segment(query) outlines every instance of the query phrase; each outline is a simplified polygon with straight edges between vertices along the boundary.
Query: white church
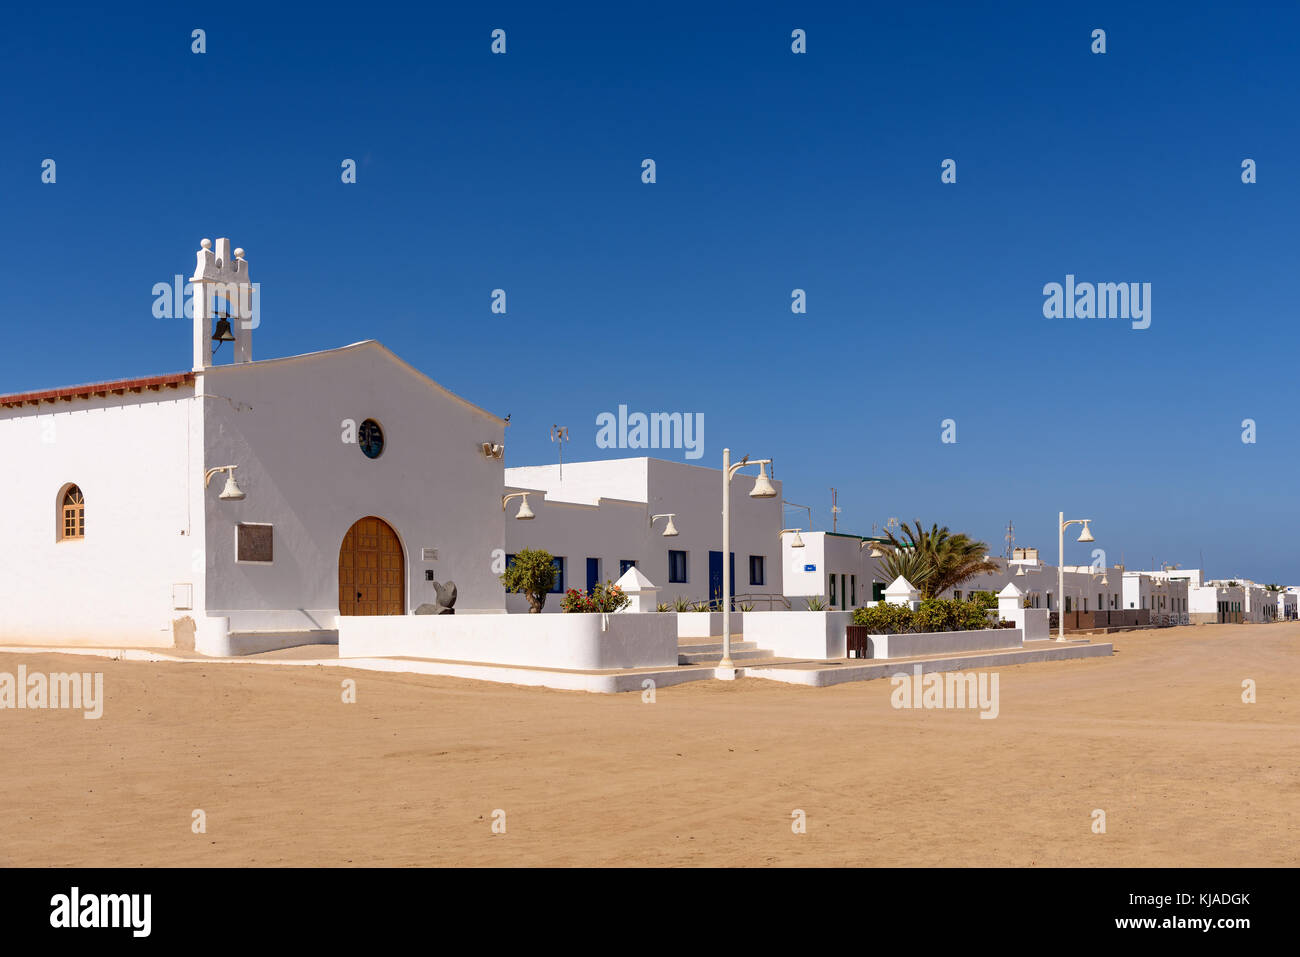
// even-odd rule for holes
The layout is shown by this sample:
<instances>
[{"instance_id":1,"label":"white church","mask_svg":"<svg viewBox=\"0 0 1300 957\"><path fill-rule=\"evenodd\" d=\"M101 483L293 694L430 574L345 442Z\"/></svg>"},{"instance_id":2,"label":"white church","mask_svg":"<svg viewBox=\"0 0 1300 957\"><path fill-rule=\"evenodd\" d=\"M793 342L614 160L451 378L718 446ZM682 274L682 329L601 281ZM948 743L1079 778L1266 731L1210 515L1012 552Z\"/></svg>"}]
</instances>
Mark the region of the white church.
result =
<instances>
[{"instance_id":1,"label":"white church","mask_svg":"<svg viewBox=\"0 0 1300 957\"><path fill-rule=\"evenodd\" d=\"M203 240L193 278L192 365L186 371L0 396L0 444L12 457L0 476L1 581L0 644L190 647L209 654L244 653L331 637L340 615L406 615L436 599L433 580L457 584L456 614L505 612L505 598L495 563L505 547L502 505L504 420L446 390L375 341L278 359L253 360L248 263L227 239Z\"/></svg>"}]
</instances>

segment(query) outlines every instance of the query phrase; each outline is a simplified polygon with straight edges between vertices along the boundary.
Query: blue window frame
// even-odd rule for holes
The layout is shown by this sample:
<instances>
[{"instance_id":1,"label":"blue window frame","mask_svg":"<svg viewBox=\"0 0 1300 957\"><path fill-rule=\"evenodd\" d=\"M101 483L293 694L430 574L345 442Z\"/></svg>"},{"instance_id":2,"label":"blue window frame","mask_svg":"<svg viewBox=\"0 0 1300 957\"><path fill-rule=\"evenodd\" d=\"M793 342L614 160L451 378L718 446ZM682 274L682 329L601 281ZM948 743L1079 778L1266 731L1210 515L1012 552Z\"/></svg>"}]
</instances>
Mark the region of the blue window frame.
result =
<instances>
[{"instance_id":1,"label":"blue window frame","mask_svg":"<svg viewBox=\"0 0 1300 957\"><path fill-rule=\"evenodd\" d=\"M620 573L620 577L624 574L631 568L636 567L636 561L623 559L619 561Z\"/></svg>"},{"instance_id":2,"label":"blue window frame","mask_svg":"<svg viewBox=\"0 0 1300 957\"><path fill-rule=\"evenodd\" d=\"M687 552L683 550L669 550L668 555L669 562L668 579L669 583L687 583Z\"/></svg>"},{"instance_id":3,"label":"blue window frame","mask_svg":"<svg viewBox=\"0 0 1300 957\"><path fill-rule=\"evenodd\" d=\"M558 573L555 584L550 593L554 594L556 593L563 594L565 590L565 559L562 557L553 557L553 564Z\"/></svg>"},{"instance_id":4,"label":"blue window frame","mask_svg":"<svg viewBox=\"0 0 1300 957\"><path fill-rule=\"evenodd\" d=\"M592 592L600 582L600 559L588 557L586 560L586 570L587 588L588 594Z\"/></svg>"},{"instance_id":5,"label":"blue window frame","mask_svg":"<svg viewBox=\"0 0 1300 957\"><path fill-rule=\"evenodd\" d=\"M749 558L749 585L765 585L765 563L764 556L758 555L751 555Z\"/></svg>"}]
</instances>

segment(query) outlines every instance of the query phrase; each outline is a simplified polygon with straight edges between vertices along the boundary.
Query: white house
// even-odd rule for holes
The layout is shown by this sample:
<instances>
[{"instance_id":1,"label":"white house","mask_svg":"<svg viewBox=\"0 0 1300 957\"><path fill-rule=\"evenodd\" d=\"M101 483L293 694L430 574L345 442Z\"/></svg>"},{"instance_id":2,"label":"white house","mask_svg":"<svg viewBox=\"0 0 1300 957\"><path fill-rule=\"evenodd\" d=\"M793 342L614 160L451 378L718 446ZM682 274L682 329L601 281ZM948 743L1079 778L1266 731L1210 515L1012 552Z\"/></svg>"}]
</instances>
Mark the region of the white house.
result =
<instances>
[{"instance_id":1,"label":"white house","mask_svg":"<svg viewBox=\"0 0 1300 957\"><path fill-rule=\"evenodd\" d=\"M871 556L871 538L843 533L819 531L799 531L798 536L788 533L781 538L781 561L785 595L792 599L792 609L804 609L808 598L820 598L832 610L852 610L884 599L885 581L878 568L878 559Z\"/></svg>"},{"instance_id":2,"label":"white house","mask_svg":"<svg viewBox=\"0 0 1300 957\"><path fill-rule=\"evenodd\" d=\"M492 563L505 547L502 518L503 463L487 449L504 445L504 420L449 392L374 341L286 358L252 360L253 320L238 298L222 290L250 284L242 252L220 238L215 249L204 239L193 279L192 368L174 373L0 396L0 443L23 464L0 472L0 528L8 545L0 559L7 597L0 605L0 643L193 647L213 653L252 651L309 641L331 641L338 616L406 614L436 599L430 579L457 584L456 613L504 612L504 596ZM213 322L212 305L228 299L232 319ZM224 341L235 361L218 365Z\"/></svg>"},{"instance_id":3,"label":"white house","mask_svg":"<svg viewBox=\"0 0 1300 957\"><path fill-rule=\"evenodd\" d=\"M1149 610L1153 621L1170 619L1175 623L1190 623L1189 593L1192 579L1199 580L1199 572L1194 576L1188 573L1179 574L1133 570L1123 572L1123 608L1131 610Z\"/></svg>"},{"instance_id":4,"label":"white house","mask_svg":"<svg viewBox=\"0 0 1300 957\"><path fill-rule=\"evenodd\" d=\"M511 501L504 530L508 557L525 548L543 548L555 557L561 573L543 611L559 611L561 593L567 588L590 589L595 583L616 580L631 567L639 568L659 589L659 602L672 603L678 597L692 602L720 600L722 592L722 471L648 456L505 469L507 493L525 492L533 520L514 521L519 500ZM778 494L773 498L751 498L757 474L738 472L731 485L731 592L741 602L769 608L782 595L780 482L771 481ZM506 606L512 611L528 610L522 595L509 595Z\"/></svg>"},{"instance_id":5,"label":"white house","mask_svg":"<svg viewBox=\"0 0 1300 957\"><path fill-rule=\"evenodd\" d=\"M1296 620L1300 615L1300 602L1296 593L1291 587L1277 593L1278 604L1277 619L1282 620Z\"/></svg>"},{"instance_id":6,"label":"white house","mask_svg":"<svg viewBox=\"0 0 1300 957\"><path fill-rule=\"evenodd\" d=\"M1238 583L1216 582L1211 581L1201 585L1189 587L1188 601L1191 624L1237 623L1245 621L1245 589Z\"/></svg>"}]
</instances>

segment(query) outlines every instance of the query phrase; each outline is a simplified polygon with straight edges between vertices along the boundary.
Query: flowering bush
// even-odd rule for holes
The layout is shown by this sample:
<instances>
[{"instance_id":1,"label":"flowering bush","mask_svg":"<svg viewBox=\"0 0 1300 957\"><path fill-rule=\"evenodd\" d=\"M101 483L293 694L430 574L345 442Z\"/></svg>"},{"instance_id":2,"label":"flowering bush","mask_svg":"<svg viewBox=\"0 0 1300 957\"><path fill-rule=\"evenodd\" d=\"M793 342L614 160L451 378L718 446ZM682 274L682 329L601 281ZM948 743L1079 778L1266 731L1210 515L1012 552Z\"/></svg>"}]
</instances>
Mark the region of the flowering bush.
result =
<instances>
[{"instance_id":1,"label":"flowering bush","mask_svg":"<svg viewBox=\"0 0 1300 957\"><path fill-rule=\"evenodd\" d=\"M567 590L561 602L562 613L605 613L616 612L630 604L631 599L617 586L606 580L602 585L598 583L590 593L577 589L571 588Z\"/></svg>"}]
</instances>

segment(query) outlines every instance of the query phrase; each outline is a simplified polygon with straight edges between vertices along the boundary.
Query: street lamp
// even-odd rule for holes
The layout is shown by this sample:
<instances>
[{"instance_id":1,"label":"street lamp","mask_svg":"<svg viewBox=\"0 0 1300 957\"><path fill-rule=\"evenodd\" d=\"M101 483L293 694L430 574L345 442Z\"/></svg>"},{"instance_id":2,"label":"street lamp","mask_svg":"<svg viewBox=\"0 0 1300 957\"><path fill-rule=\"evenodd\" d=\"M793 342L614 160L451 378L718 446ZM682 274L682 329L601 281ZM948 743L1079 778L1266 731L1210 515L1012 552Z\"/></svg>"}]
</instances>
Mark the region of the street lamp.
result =
<instances>
[{"instance_id":1,"label":"street lamp","mask_svg":"<svg viewBox=\"0 0 1300 957\"><path fill-rule=\"evenodd\" d=\"M650 526L653 527L654 522L662 517L667 519L663 537L677 537L679 534L673 522L676 513L664 513L660 514L652 515L650 519Z\"/></svg>"},{"instance_id":2,"label":"street lamp","mask_svg":"<svg viewBox=\"0 0 1300 957\"><path fill-rule=\"evenodd\" d=\"M778 538L782 539L785 534L793 533L793 538L791 544L791 548L803 548L805 545L801 537L798 529L782 529L778 534Z\"/></svg>"},{"instance_id":3,"label":"street lamp","mask_svg":"<svg viewBox=\"0 0 1300 957\"><path fill-rule=\"evenodd\" d=\"M750 461L748 455L735 465L731 464L729 448L723 448L723 483L722 575L723 600L722 607L724 626L723 656L718 667L725 680L735 679L734 664L731 658L730 606L731 602L730 569L730 484L735 474L746 466L759 465L760 472L749 495L754 498L773 498L778 494L766 475L766 466L771 463L771 459Z\"/></svg>"},{"instance_id":4,"label":"street lamp","mask_svg":"<svg viewBox=\"0 0 1300 957\"><path fill-rule=\"evenodd\" d=\"M528 492L518 492L505 495L502 498L502 510L505 511L508 503L512 499L521 497L522 501L521 505L515 517L518 520L531 520L535 518L535 515L528 504Z\"/></svg>"},{"instance_id":5,"label":"street lamp","mask_svg":"<svg viewBox=\"0 0 1300 957\"><path fill-rule=\"evenodd\" d=\"M1063 554L1064 542L1064 531L1069 525L1079 524L1083 526L1078 542L1091 542L1095 541L1089 527L1090 519L1080 519L1065 521L1063 512L1059 512L1058 542L1058 636L1057 641L1064 641L1064 618L1065 610Z\"/></svg>"}]
</instances>

